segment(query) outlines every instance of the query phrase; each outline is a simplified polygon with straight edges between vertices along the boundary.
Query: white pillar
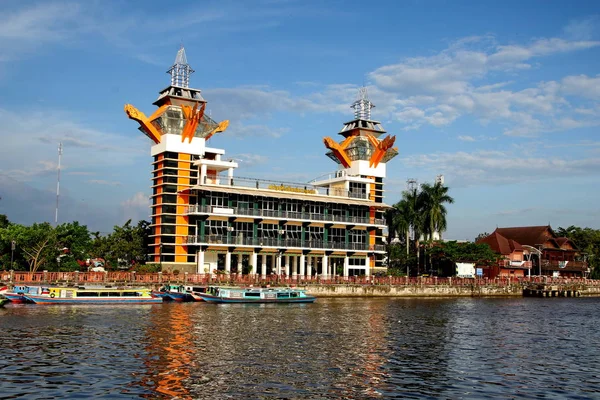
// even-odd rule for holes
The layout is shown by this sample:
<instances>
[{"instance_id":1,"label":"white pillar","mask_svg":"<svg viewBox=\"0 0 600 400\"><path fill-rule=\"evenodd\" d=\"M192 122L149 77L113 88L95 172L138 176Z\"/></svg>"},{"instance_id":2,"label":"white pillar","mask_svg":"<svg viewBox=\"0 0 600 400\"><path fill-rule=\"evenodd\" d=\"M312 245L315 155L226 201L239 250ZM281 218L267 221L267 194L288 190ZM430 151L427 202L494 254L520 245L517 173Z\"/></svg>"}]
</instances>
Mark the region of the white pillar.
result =
<instances>
[{"instance_id":1,"label":"white pillar","mask_svg":"<svg viewBox=\"0 0 600 400\"><path fill-rule=\"evenodd\" d=\"M231 253L228 251L227 250L225 257L225 272L229 274L231 270Z\"/></svg>"},{"instance_id":2,"label":"white pillar","mask_svg":"<svg viewBox=\"0 0 600 400\"><path fill-rule=\"evenodd\" d=\"M233 183L233 168L229 168L228 171L228 185L232 185Z\"/></svg>"},{"instance_id":3,"label":"white pillar","mask_svg":"<svg viewBox=\"0 0 600 400\"><path fill-rule=\"evenodd\" d=\"M293 256L290 258L292 273L292 278L296 278L297 276L298 262L298 258L297 256Z\"/></svg>"},{"instance_id":4,"label":"white pillar","mask_svg":"<svg viewBox=\"0 0 600 400\"><path fill-rule=\"evenodd\" d=\"M366 255L365 258L365 276L368 277L370 276L370 259L369 255Z\"/></svg>"},{"instance_id":5,"label":"white pillar","mask_svg":"<svg viewBox=\"0 0 600 400\"><path fill-rule=\"evenodd\" d=\"M258 272L257 257L257 253L255 252L253 252L251 258L250 267L251 265L252 271L251 269L251 274L257 274Z\"/></svg>"},{"instance_id":6,"label":"white pillar","mask_svg":"<svg viewBox=\"0 0 600 400\"><path fill-rule=\"evenodd\" d=\"M313 258L312 256L308 256L307 263L307 275L309 278L312 277L312 262Z\"/></svg>"},{"instance_id":7,"label":"white pillar","mask_svg":"<svg viewBox=\"0 0 600 400\"><path fill-rule=\"evenodd\" d=\"M278 254L274 253L272 255L271 265L271 269L272 273L276 273L276 267L277 255Z\"/></svg>"},{"instance_id":8,"label":"white pillar","mask_svg":"<svg viewBox=\"0 0 600 400\"><path fill-rule=\"evenodd\" d=\"M349 257L347 256L344 257L343 271L343 275L344 277L348 277L349 275Z\"/></svg>"},{"instance_id":9,"label":"white pillar","mask_svg":"<svg viewBox=\"0 0 600 400\"><path fill-rule=\"evenodd\" d=\"M266 256L267 255L263 254L261 256L261 272L260 272L262 277L266 277Z\"/></svg>"},{"instance_id":10,"label":"white pillar","mask_svg":"<svg viewBox=\"0 0 600 400\"><path fill-rule=\"evenodd\" d=\"M326 255L325 254L322 258L322 277L326 279L328 275L328 267L329 269L328 262L328 256Z\"/></svg>"},{"instance_id":11,"label":"white pillar","mask_svg":"<svg viewBox=\"0 0 600 400\"><path fill-rule=\"evenodd\" d=\"M276 274L279 275L281 274L282 266L282 257L281 253L278 252L277 254L276 261Z\"/></svg>"},{"instance_id":12,"label":"white pillar","mask_svg":"<svg viewBox=\"0 0 600 400\"><path fill-rule=\"evenodd\" d=\"M201 165L200 170L200 179L198 183L199 185L203 185L205 182L205 181L207 174L207 165Z\"/></svg>"},{"instance_id":13,"label":"white pillar","mask_svg":"<svg viewBox=\"0 0 600 400\"><path fill-rule=\"evenodd\" d=\"M205 253L203 250L199 250L197 254L197 272L198 274L202 274L207 273L204 271L204 267Z\"/></svg>"},{"instance_id":14,"label":"white pillar","mask_svg":"<svg viewBox=\"0 0 600 400\"><path fill-rule=\"evenodd\" d=\"M285 255L285 273L286 277L290 275L290 256Z\"/></svg>"},{"instance_id":15,"label":"white pillar","mask_svg":"<svg viewBox=\"0 0 600 400\"><path fill-rule=\"evenodd\" d=\"M304 278L306 274L305 271L305 255L303 254L302 253L299 259L300 264L299 269L299 275L303 278Z\"/></svg>"},{"instance_id":16,"label":"white pillar","mask_svg":"<svg viewBox=\"0 0 600 400\"><path fill-rule=\"evenodd\" d=\"M243 256L242 254L238 254L237 265L237 273L240 274L241 274L243 269L243 265L242 260L243 262Z\"/></svg>"}]
</instances>

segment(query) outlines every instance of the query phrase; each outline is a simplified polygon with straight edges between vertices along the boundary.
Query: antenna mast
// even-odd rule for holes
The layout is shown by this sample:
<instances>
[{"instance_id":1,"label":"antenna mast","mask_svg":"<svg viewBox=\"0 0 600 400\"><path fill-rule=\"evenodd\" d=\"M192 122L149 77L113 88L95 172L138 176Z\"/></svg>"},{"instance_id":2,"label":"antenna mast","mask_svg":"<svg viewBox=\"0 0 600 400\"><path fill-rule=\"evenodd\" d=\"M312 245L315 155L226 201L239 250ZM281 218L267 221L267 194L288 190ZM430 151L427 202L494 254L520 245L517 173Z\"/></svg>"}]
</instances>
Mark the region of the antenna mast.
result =
<instances>
[{"instance_id":1,"label":"antenna mast","mask_svg":"<svg viewBox=\"0 0 600 400\"><path fill-rule=\"evenodd\" d=\"M58 153L58 158L57 179L57 183L56 200L55 221L55 225L56 227L58 222L59 200L60 177L61 166L62 146L62 142L59 142Z\"/></svg>"}]
</instances>

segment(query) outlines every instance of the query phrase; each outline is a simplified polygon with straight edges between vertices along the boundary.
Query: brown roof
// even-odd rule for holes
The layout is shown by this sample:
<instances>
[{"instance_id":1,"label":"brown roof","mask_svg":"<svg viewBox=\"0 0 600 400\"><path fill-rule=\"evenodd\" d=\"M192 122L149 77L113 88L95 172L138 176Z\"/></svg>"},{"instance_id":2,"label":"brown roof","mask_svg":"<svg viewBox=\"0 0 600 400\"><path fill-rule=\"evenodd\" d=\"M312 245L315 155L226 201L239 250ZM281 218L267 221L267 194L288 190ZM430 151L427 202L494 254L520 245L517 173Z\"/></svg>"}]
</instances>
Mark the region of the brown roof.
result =
<instances>
[{"instance_id":1,"label":"brown roof","mask_svg":"<svg viewBox=\"0 0 600 400\"><path fill-rule=\"evenodd\" d=\"M543 244L550 238L556 237L550 226L530 226L528 227L517 227L497 228L493 233L498 233L508 239L511 239L523 245L535 246L538 245ZM551 237L547 237L549 233Z\"/></svg>"},{"instance_id":2,"label":"brown roof","mask_svg":"<svg viewBox=\"0 0 600 400\"><path fill-rule=\"evenodd\" d=\"M484 243L488 244L493 251L502 255L509 255L515 251L523 251L522 247L519 243L512 239L508 239L497 232L495 232L490 235L476 242L479 243Z\"/></svg>"}]
</instances>

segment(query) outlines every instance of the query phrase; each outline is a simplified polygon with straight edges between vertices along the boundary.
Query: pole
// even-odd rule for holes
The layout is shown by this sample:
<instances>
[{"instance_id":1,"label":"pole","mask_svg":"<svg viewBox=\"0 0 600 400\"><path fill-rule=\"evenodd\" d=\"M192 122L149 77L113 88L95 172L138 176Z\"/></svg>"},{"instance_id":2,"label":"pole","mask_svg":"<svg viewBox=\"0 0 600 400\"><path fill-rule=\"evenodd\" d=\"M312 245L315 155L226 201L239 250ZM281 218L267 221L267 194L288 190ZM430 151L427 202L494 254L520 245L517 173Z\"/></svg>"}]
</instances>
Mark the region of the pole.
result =
<instances>
[{"instance_id":1,"label":"pole","mask_svg":"<svg viewBox=\"0 0 600 400\"><path fill-rule=\"evenodd\" d=\"M60 177L61 166L62 146L62 142L59 142L58 153L58 157L57 178L57 183L56 200L55 221L55 226L57 226L58 221L59 199Z\"/></svg>"},{"instance_id":2,"label":"pole","mask_svg":"<svg viewBox=\"0 0 600 400\"><path fill-rule=\"evenodd\" d=\"M11 243L11 269L15 270L14 269L14 252L16 248L16 241L12 240Z\"/></svg>"}]
</instances>

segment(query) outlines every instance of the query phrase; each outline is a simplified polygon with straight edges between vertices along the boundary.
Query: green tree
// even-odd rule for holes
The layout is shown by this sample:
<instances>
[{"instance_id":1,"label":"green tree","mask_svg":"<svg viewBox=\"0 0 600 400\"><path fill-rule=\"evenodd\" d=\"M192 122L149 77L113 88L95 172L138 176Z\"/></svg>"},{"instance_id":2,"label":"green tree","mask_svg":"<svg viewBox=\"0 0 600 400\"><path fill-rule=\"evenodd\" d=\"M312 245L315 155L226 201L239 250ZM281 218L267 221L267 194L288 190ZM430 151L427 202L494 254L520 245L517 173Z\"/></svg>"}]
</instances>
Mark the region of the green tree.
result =
<instances>
[{"instance_id":1,"label":"green tree","mask_svg":"<svg viewBox=\"0 0 600 400\"><path fill-rule=\"evenodd\" d=\"M427 183L421 184L421 191L418 197L418 209L422 219L422 223L423 233L426 240L432 240L436 231L442 240L442 234L447 228L447 223L446 219L447 211L445 205L454 203L454 199L448 195L449 188L445 186L440 182L437 182L433 185Z\"/></svg>"},{"instance_id":2,"label":"green tree","mask_svg":"<svg viewBox=\"0 0 600 400\"><path fill-rule=\"evenodd\" d=\"M132 264L144 264L147 259L150 229L148 221L139 221L137 225L132 225L130 219L122 226L115 226L113 232L106 236L101 236L97 231L94 235L93 245L91 253L93 257L103 258L107 261L107 265L114 268L119 266L124 267L128 267Z\"/></svg>"}]
</instances>

